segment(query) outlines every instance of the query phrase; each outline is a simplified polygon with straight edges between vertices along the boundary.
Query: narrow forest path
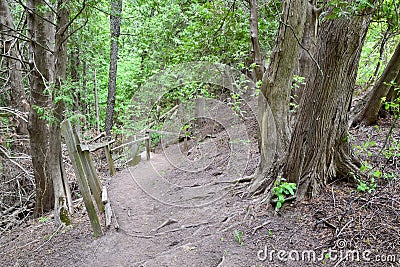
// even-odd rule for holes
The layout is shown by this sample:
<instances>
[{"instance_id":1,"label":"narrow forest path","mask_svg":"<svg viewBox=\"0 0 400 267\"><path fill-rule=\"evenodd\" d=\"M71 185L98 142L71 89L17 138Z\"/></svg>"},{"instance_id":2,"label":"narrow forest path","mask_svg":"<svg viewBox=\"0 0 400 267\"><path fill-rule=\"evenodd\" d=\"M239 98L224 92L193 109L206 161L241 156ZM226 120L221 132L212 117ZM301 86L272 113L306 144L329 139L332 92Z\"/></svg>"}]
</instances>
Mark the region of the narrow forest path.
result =
<instances>
[{"instance_id":1,"label":"narrow forest path","mask_svg":"<svg viewBox=\"0 0 400 267\"><path fill-rule=\"evenodd\" d=\"M200 190L203 192L184 192L184 188L175 186L167 182L163 183L161 172L166 174L173 170L166 157L160 154L152 154L151 161L143 161L138 165L122 172L112 179L110 187L110 196L120 229L116 231L110 231L103 237L97 240L98 246L95 254L90 255L86 260L87 265L95 266L217 266L221 261L225 251L229 251L225 239L234 239L230 231L231 238L223 237L228 231L223 228L230 225L222 223L236 213L242 211L238 205L229 198L217 199L211 204L193 206L178 204L183 197L189 197L193 199L205 199L209 197L209 190ZM239 261L245 254L245 248L237 245L237 249L242 250L232 255L232 261ZM225 184L225 189L218 188L220 194L229 194L232 187Z\"/></svg>"},{"instance_id":2,"label":"narrow forest path","mask_svg":"<svg viewBox=\"0 0 400 267\"><path fill-rule=\"evenodd\" d=\"M183 148L183 143L174 144L165 148L159 153L152 153L150 161L143 160L137 165L123 171L108 181L110 198L119 226L119 231L112 230L96 241L97 245L96 253L88 255L85 261L87 265L96 266L173 266L216 266L222 262L223 266L241 266L244 257L257 262L256 254L235 240L233 230L239 230L249 205L249 200L244 201L237 195L241 193L241 185L232 181L238 177L231 172L241 170L245 172L246 168L254 168L257 159L250 160L254 166L250 167L248 155L240 149L249 149L248 143L244 146L236 146L236 155L245 155L245 157L238 158L233 155L226 133L222 132L199 143L189 143L190 148ZM236 164L231 164L233 158Z\"/></svg>"}]
</instances>

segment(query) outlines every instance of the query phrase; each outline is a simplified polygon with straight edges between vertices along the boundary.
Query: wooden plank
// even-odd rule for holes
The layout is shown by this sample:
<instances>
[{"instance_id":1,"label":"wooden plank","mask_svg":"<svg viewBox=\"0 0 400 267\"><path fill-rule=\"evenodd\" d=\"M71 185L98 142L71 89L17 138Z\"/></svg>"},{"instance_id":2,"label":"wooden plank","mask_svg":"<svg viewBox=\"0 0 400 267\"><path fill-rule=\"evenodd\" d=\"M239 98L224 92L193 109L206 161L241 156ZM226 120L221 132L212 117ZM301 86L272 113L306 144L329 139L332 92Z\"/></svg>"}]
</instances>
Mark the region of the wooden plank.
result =
<instances>
[{"instance_id":1,"label":"wooden plank","mask_svg":"<svg viewBox=\"0 0 400 267\"><path fill-rule=\"evenodd\" d=\"M110 171L110 175L113 176L116 174L116 170L114 164L111 154L110 147L108 144L104 149L108 163Z\"/></svg>"},{"instance_id":2,"label":"wooden plank","mask_svg":"<svg viewBox=\"0 0 400 267\"><path fill-rule=\"evenodd\" d=\"M105 146L113 144L116 140L112 140L110 141L104 142L91 144L87 145L89 146L89 150L90 152L94 152L100 149L105 147Z\"/></svg>"},{"instance_id":3,"label":"wooden plank","mask_svg":"<svg viewBox=\"0 0 400 267\"><path fill-rule=\"evenodd\" d=\"M94 152L100 149L105 147L105 146L113 144L115 141L116 140L111 140L111 141L99 143L89 144L79 144L80 149L83 151L87 151Z\"/></svg>"},{"instance_id":4,"label":"wooden plank","mask_svg":"<svg viewBox=\"0 0 400 267\"><path fill-rule=\"evenodd\" d=\"M106 227L108 228L110 227L112 219L112 211L110 202L109 202L107 203L106 203L105 207L105 211Z\"/></svg>"},{"instance_id":5,"label":"wooden plank","mask_svg":"<svg viewBox=\"0 0 400 267\"><path fill-rule=\"evenodd\" d=\"M106 186L103 186L102 191L102 200L103 204L109 203L108 202L108 194Z\"/></svg>"},{"instance_id":6,"label":"wooden plank","mask_svg":"<svg viewBox=\"0 0 400 267\"><path fill-rule=\"evenodd\" d=\"M102 231L96 211L90 193L90 191L84 166L83 165L83 155L78 150L79 141L78 136L74 133L73 129L69 120L66 120L61 123L61 130L68 148L69 153L76 175L79 187L82 194L83 199L91 224L93 231L94 236L97 237L103 235Z\"/></svg>"},{"instance_id":7,"label":"wooden plank","mask_svg":"<svg viewBox=\"0 0 400 267\"><path fill-rule=\"evenodd\" d=\"M145 142L146 144L146 159L149 160L150 160L150 145L151 137L150 132L146 133L148 134L148 137Z\"/></svg>"},{"instance_id":8,"label":"wooden plank","mask_svg":"<svg viewBox=\"0 0 400 267\"><path fill-rule=\"evenodd\" d=\"M104 132L100 133L99 135L95 137L91 140L87 141L88 143L92 143L97 141L99 139L106 136L106 133Z\"/></svg>"},{"instance_id":9,"label":"wooden plank","mask_svg":"<svg viewBox=\"0 0 400 267\"><path fill-rule=\"evenodd\" d=\"M144 141L148 139L149 138L147 135L146 137L139 139L131 141L128 142L116 147L111 149L111 152L113 152L121 148L128 146L132 144L136 144Z\"/></svg>"},{"instance_id":10,"label":"wooden plank","mask_svg":"<svg viewBox=\"0 0 400 267\"><path fill-rule=\"evenodd\" d=\"M101 183L97 174L97 172L95 168L89 151L83 151L82 153L85 170L89 186L91 190L93 196L96 202L99 211L103 212L104 210L104 206L101 200ZM79 146L78 149L79 151Z\"/></svg>"},{"instance_id":11,"label":"wooden plank","mask_svg":"<svg viewBox=\"0 0 400 267\"><path fill-rule=\"evenodd\" d=\"M148 129L147 128L146 133L154 133L164 135L178 135L180 137L184 137L184 135L183 135L178 132L172 132L164 131L156 130Z\"/></svg>"},{"instance_id":12,"label":"wooden plank","mask_svg":"<svg viewBox=\"0 0 400 267\"><path fill-rule=\"evenodd\" d=\"M74 212L73 204L72 200L72 196L70 188L68 182L68 180L64 165L64 164L61 159L60 166L61 165L62 178L66 195L68 206L69 213L73 216Z\"/></svg>"},{"instance_id":13,"label":"wooden plank","mask_svg":"<svg viewBox=\"0 0 400 267\"><path fill-rule=\"evenodd\" d=\"M90 150L88 145L82 144L78 144L78 148L79 147L81 151L89 151Z\"/></svg>"}]
</instances>

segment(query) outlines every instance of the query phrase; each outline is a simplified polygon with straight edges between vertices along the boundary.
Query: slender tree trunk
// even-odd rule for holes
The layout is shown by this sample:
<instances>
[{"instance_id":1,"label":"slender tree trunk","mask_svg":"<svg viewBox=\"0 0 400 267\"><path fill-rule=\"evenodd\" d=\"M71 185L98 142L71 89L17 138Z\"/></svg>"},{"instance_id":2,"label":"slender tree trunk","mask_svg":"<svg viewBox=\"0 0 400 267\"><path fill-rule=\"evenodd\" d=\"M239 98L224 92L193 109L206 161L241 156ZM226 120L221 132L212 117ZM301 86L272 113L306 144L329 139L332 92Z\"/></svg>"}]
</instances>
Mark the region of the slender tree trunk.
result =
<instances>
[{"instance_id":1,"label":"slender tree trunk","mask_svg":"<svg viewBox=\"0 0 400 267\"><path fill-rule=\"evenodd\" d=\"M392 85L386 97L386 101L391 102L392 102L399 98L400 96L400 89L399 91L400 85L400 71L397 75L397 76L394 81L394 85ZM382 106L381 109L382 111Z\"/></svg>"},{"instance_id":2,"label":"slender tree trunk","mask_svg":"<svg viewBox=\"0 0 400 267\"><path fill-rule=\"evenodd\" d=\"M93 83L94 89L95 107L96 123L96 127L97 133L100 133L100 120L99 109L99 105L97 85L97 79L96 68L94 71L94 85Z\"/></svg>"},{"instance_id":3,"label":"slender tree trunk","mask_svg":"<svg viewBox=\"0 0 400 267\"><path fill-rule=\"evenodd\" d=\"M116 89L117 68L118 56L118 39L120 35L120 27L122 7L122 0L112 0L111 3L110 28L111 32L110 62L109 74L108 91L108 96L105 125L106 135L110 138L113 124L114 111L115 107Z\"/></svg>"},{"instance_id":4,"label":"slender tree trunk","mask_svg":"<svg viewBox=\"0 0 400 267\"><path fill-rule=\"evenodd\" d=\"M13 22L9 8L6 0L0 0L0 35L2 42L1 53L10 57L5 57L5 64L8 71L8 78L5 87L10 88L11 104L12 107L22 112L28 112L29 108L29 105L26 99L25 90L24 88L22 70L23 66L21 63L17 48L19 40L12 37L11 36L15 35ZM17 133L24 134L28 134L27 123L19 117L16 121L17 127Z\"/></svg>"},{"instance_id":5,"label":"slender tree trunk","mask_svg":"<svg viewBox=\"0 0 400 267\"><path fill-rule=\"evenodd\" d=\"M79 52L80 54L79 47L75 44L72 50L73 50L70 54L69 58L70 60L70 74L71 80L74 84L74 87L72 88L72 92L71 92L73 100L73 109L75 113L80 113L83 100L82 98L80 86L78 84L80 80L79 70L81 59L80 61Z\"/></svg>"},{"instance_id":6,"label":"slender tree trunk","mask_svg":"<svg viewBox=\"0 0 400 267\"><path fill-rule=\"evenodd\" d=\"M53 156L48 160L48 168L53 181L55 200L55 204L54 208L56 225L61 225L61 223L69 224L67 197L69 188L65 182L68 177L64 177L65 171L62 170L63 166L62 158L61 139L61 131L60 124L63 118L64 104L63 100L56 100L62 93L62 86L66 79L67 55L67 46L69 14L67 4L69 0L59 0L57 3L57 13L55 39L55 49L54 53L55 61L55 71L54 90L52 94L53 113L54 121L50 123L49 130L49 154Z\"/></svg>"},{"instance_id":7,"label":"slender tree trunk","mask_svg":"<svg viewBox=\"0 0 400 267\"><path fill-rule=\"evenodd\" d=\"M253 60L253 61L256 65L254 70L255 72L256 81L261 81L264 71L264 63L262 58L260 46L259 42L258 25L258 1L256 0L249 0L250 6L250 30L251 48L251 52Z\"/></svg>"},{"instance_id":8,"label":"slender tree trunk","mask_svg":"<svg viewBox=\"0 0 400 267\"><path fill-rule=\"evenodd\" d=\"M380 109L382 105L382 98L386 97L391 87L391 83L395 81L400 72L400 41L397 45L396 49L389 62L385 68L383 73L377 82L374 86L370 94L367 102L364 108L357 114L352 123L352 125L356 125L361 124L370 125L376 122L378 118L378 114Z\"/></svg>"},{"instance_id":9,"label":"slender tree trunk","mask_svg":"<svg viewBox=\"0 0 400 267\"><path fill-rule=\"evenodd\" d=\"M274 48L272 52L269 66L266 73L264 74L259 99L259 111L261 140L260 145L261 159L260 168L254 182L251 186L249 190L254 192L264 185L265 179L263 173L267 171L285 152L290 139L289 116L289 106L291 86L291 82L298 63L300 45L298 41L302 39L305 24L307 1L303 0L294 0L292 1L284 1L280 25L277 35Z\"/></svg>"},{"instance_id":10,"label":"slender tree trunk","mask_svg":"<svg viewBox=\"0 0 400 267\"><path fill-rule=\"evenodd\" d=\"M297 198L302 199L306 194L312 196L318 194L323 187L335 177L346 176L351 172L358 172L358 161L353 155L348 134L348 113L355 84L360 55L370 20L369 16L365 15L324 21L320 28L318 44L318 58L319 68L315 63L313 73L307 81L306 89L301 100L297 120L283 168L283 177L298 184Z\"/></svg>"},{"instance_id":11,"label":"slender tree trunk","mask_svg":"<svg viewBox=\"0 0 400 267\"><path fill-rule=\"evenodd\" d=\"M385 33L383 37L382 38L381 45L380 43L379 56L378 63L375 69L374 74L371 78L373 78L377 76L379 72L381 64L382 60L383 62L384 51L385 53L385 48L386 44L389 39L391 30L389 26Z\"/></svg>"}]
</instances>

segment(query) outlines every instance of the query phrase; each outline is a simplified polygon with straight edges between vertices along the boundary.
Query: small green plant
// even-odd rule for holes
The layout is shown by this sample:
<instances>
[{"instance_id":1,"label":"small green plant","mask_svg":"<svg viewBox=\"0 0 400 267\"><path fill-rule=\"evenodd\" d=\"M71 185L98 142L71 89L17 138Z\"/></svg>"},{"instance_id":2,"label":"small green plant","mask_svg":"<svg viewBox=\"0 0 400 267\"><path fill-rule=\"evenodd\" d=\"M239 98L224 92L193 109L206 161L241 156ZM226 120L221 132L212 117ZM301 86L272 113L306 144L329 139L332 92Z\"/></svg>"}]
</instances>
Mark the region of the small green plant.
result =
<instances>
[{"instance_id":1,"label":"small green plant","mask_svg":"<svg viewBox=\"0 0 400 267\"><path fill-rule=\"evenodd\" d=\"M366 192L370 193L374 191L377 188L376 179L378 179L382 176L382 172L378 169L373 170L375 169L367 162L365 160L360 168L360 172L362 173L366 173L367 176L370 177L369 180L363 180L359 178L356 174L352 173L349 174L352 175L354 179L358 183L357 187L357 191L360 192Z\"/></svg>"},{"instance_id":2,"label":"small green plant","mask_svg":"<svg viewBox=\"0 0 400 267\"><path fill-rule=\"evenodd\" d=\"M268 231L269 236L272 237L273 237L273 232L270 228Z\"/></svg>"},{"instance_id":3,"label":"small green plant","mask_svg":"<svg viewBox=\"0 0 400 267\"><path fill-rule=\"evenodd\" d=\"M236 240L239 244L241 246L243 245L243 241L242 236L243 238L243 232L236 229L234 231L234 236Z\"/></svg>"},{"instance_id":4,"label":"small green plant","mask_svg":"<svg viewBox=\"0 0 400 267\"><path fill-rule=\"evenodd\" d=\"M227 105L230 106L235 115L243 117L246 113L246 111L242 110L241 106L242 102L242 100L240 95L241 94L232 92L230 96L231 97L226 100L228 101Z\"/></svg>"},{"instance_id":5,"label":"small green plant","mask_svg":"<svg viewBox=\"0 0 400 267\"><path fill-rule=\"evenodd\" d=\"M324 257L326 258L324 259L330 259L331 258L331 254L329 253L325 253Z\"/></svg>"},{"instance_id":6,"label":"small green plant","mask_svg":"<svg viewBox=\"0 0 400 267\"><path fill-rule=\"evenodd\" d=\"M45 217L41 217L37 220L41 223L45 223L49 221L49 218Z\"/></svg>"},{"instance_id":7,"label":"small green plant","mask_svg":"<svg viewBox=\"0 0 400 267\"><path fill-rule=\"evenodd\" d=\"M375 190L377 185L376 184L375 180L373 177L368 181L363 181L360 179L356 179L358 182L357 191L360 192L366 192L370 193L374 191Z\"/></svg>"},{"instance_id":8,"label":"small green plant","mask_svg":"<svg viewBox=\"0 0 400 267\"><path fill-rule=\"evenodd\" d=\"M290 195L294 197L294 191L296 188L296 183L289 183L283 178L279 176L277 180L274 182L274 186L272 189L272 193L277 197L276 202L276 208L278 209L282 207L282 205L285 201L285 197Z\"/></svg>"},{"instance_id":9,"label":"small green plant","mask_svg":"<svg viewBox=\"0 0 400 267\"><path fill-rule=\"evenodd\" d=\"M394 138L393 137L389 139L390 141L390 146L386 148L382 151L383 155L386 159L395 158L396 158L400 157L400 141L398 141Z\"/></svg>"},{"instance_id":10,"label":"small green plant","mask_svg":"<svg viewBox=\"0 0 400 267\"><path fill-rule=\"evenodd\" d=\"M362 146L356 145L355 148L361 153L365 153L370 157L372 156L372 152L368 150L370 149L369 148L377 146L375 141L370 141L369 139L366 141L364 141Z\"/></svg>"}]
</instances>

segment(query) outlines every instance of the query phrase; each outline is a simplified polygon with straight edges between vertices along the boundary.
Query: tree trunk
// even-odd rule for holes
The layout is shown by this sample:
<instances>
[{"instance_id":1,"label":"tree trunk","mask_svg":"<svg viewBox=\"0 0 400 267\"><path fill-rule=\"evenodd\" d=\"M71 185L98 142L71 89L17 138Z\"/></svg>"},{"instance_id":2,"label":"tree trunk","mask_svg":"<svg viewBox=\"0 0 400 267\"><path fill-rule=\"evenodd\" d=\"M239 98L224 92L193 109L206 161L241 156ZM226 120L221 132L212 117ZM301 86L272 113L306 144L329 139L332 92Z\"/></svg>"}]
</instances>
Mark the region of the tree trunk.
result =
<instances>
[{"instance_id":1,"label":"tree trunk","mask_svg":"<svg viewBox=\"0 0 400 267\"><path fill-rule=\"evenodd\" d=\"M379 72L381 64L382 60L383 62L384 51L385 53L385 48L386 44L389 39L391 30L390 26L389 25L382 38L382 40L380 46L379 53L379 57L377 65L374 72L373 76L371 76L370 80L377 76Z\"/></svg>"},{"instance_id":2,"label":"tree trunk","mask_svg":"<svg viewBox=\"0 0 400 267\"><path fill-rule=\"evenodd\" d=\"M396 49L389 62L385 68L383 73L377 82L374 86L369 96L368 101L363 109L357 114L352 123L352 125L356 125L361 124L370 125L376 122L378 118L378 114L380 109L382 105L382 98L386 97L391 87L392 81L393 83L400 72L400 41L397 45Z\"/></svg>"},{"instance_id":3,"label":"tree trunk","mask_svg":"<svg viewBox=\"0 0 400 267\"><path fill-rule=\"evenodd\" d=\"M54 206L54 190L52 177L48 169L48 162L53 155L49 155L49 130L46 119L49 116L48 111L50 107L49 90L50 83L54 80L54 57L52 53L54 41L54 27L38 15L33 12L27 12L28 31L31 38L30 49L31 72L29 78L31 94L28 131L29 129L30 139L32 161L36 186L36 203L34 212L37 217L45 212L51 210ZM35 10L39 5L43 5L42 0L27 0L27 7L31 10ZM50 12L40 15L50 21L54 21L54 15Z\"/></svg>"},{"instance_id":4,"label":"tree trunk","mask_svg":"<svg viewBox=\"0 0 400 267\"><path fill-rule=\"evenodd\" d=\"M16 109L22 112L28 112L29 108L29 105L26 98L23 81L21 58L18 54L17 47L20 41L10 36L15 35L14 30L14 26L10 11L6 0L0 0L0 34L2 42L2 49L1 54L6 55L5 60L5 66L8 70L8 78L6 84L3 86L10 88L11 106ZM17 133L24 134L28 134L27 123L19 117L16 121L17 127Z\"/></svg>"},{"instance_id":5,"label":"tree trunk","mask_svg":"<svg viewBox=\"0 0 400 267\"><path fill-rule=\"evenodd\" d=\"M96 69L94 69L94 78L93 85L94 89L95 107L96 123L96 127L97 133L100 133L100 123L99 106L98 94L97 85L97 78Z\"/></svg>"},{"instance_id":6,"label":"tree trunk","mask_svg":"<svg viewBox=\"0 0 400 267\"><path fill-rule=\"evenodd\" d=\"M249 189L252 193L259 189L265 181L264 177L262 174L270 168L278 158L282 156L286 150L290 139L289 116L289 106L291 86L291 82L298 62L300 45L298 41L302 39L305 24L307 1L303 0L296 0L292 1L284 1L280 26L277 35L274 48L271 55L269 67L264 75L261 88L258 107L259 111L261 140L260 145L261 159L260 168L254 182Z\"/></svg>"},{"instance_id":7,"label":"tree trunk","mask_svg":"<svg viewBox=\"0 0 400 267\"><path fill-rule=\"evenodd\" d=\"M254 69L255 73L256 81L261 81L264 71L264 63L262 58L261 51L259 43L258 26L258 5L257 0L249 0L250 6L250 28L251 50L251 55L252 53L253 62L256 65Z\"/></svg>"},{"instance_id":8,"label":"tree trunk","mask_svg":"<svg viewBox=\"0 0 400 267\"><path fill-rule=\"evenodd\" d=\"M108 91L108 95L105 126L106 134L110 138L113 124L114 110L115 106L116 90L117 66L118 58L118 39L120 35L120 27L122 7L122 0L112 0L111 3L110 28L111 32L110 62L109 74Z\"/></svg>"},{"instance_id":9,"label":"tree trunk","mask_svg":"<svg viewBox=\"0 0 400 267\"><path fill-rule=\"evenodd\" d=\"M298 76L303 77L306 79L312 75L313 70L313 64L315 64L314 59L316 52L316 47L318 24L318 20L321 10L316 7L316 1L314 0L308 2L307 6L306 19L302 43L300 50L300 55L298 69ZM294 97L293 100L297 106L300 102L301 96L305 89L305 83L301 83L303 84L298 84L298 88L297 86L292 93Z\"/></svg>"},{"instance_id":10,"label":"tree trunk","mask_svg":"<svg viewBox=\"0 0 400 267\"><path fill-rule=\"evenodd\" d=\"M318 194L323 187L335 177L346 176L351 172L358 172L358 162L353 155L348 134L348 113L355 84L360 55L370 20L368 15L361 16L345 17L332 20L326 20L320 27L318 43L318 55L317 59L320 69L315 64L313 73L307 81L306 89L300 103L297 120L284 164L283 175L288 181L298 183L297 199L301 199L307 194L311 196Z\"/></svg>"},{"instance_id":11,"label":"tree trunk","mask_svg":"<svg viewBox=\"0 0 400 267\"><path fill-rule=\"evenodd\" d=\"M400 83L400 71L397 75L397 76L394 81L394 85L392 85L386 97L386 101L389 102L393 102L400 97L400 89L399 91Z\"/></svg>"},{"instance_id":12,"label":"tree trunk","mask_svg":"<svg viewBox=\"0 0 400 267\"><path fill-rule=\"evenodd\" d=\"M39 215L54 208L56 225L63 223L69 224L69 220L66 196L69 189L63 173L61 146L61 135L60 124L63 116L64 106L62 99L62 85L65 80L66 75L67 55L66 51L67 29L69 15L66 2L61 0L57 2L57 9L56 20L51 10L40 15L35 12L40 12L37 7L46 5L42 0L27 0L27 6L34 11L28 13L28 25L31 38L31 53L32 68L30 77L31 97L31 105L29 127L32 160L36 185L36 198L35 215ZM52 23L55 19L56 29Z\"/></svg>"},{"instance_id":13,"label":"tree trunk","mask_svg":"<svg viewBox=\"0 0 400 267\"><path fill-rule=\"evenodd\" d=\"M55 49L54 53L55 61L55 71L54 90L52 94L54 122L50 122L49 130L49 154L53 156L48 160L48 168L53 182L55 198L55 204L54 208L56 225L61 225L61 223L68 225L70 224L68 213L67 195L69 190L68 184L64 182L68 178L64 176L65 172L63 170L61 142L61 131L60 124L63 118L64 104L62 99L57 100L62 94L62 88L63 84L66 79L67 55L67 46L69 14L67 4L68 0L59 0L57 3L57 14L55 40Z\"/></svg>"}]
</instances>

